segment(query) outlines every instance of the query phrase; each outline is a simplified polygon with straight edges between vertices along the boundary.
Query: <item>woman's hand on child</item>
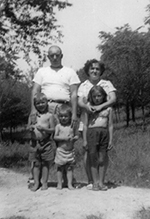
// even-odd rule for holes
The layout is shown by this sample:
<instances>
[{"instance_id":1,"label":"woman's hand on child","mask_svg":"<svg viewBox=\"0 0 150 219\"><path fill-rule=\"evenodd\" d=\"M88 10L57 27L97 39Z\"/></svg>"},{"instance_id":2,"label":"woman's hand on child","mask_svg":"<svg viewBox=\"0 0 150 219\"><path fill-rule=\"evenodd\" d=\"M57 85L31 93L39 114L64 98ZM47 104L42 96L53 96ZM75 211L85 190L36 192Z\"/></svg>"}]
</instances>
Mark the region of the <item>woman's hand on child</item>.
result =
<instances>
[{"instance_id":1,"label":"woman's hand on child","mask_svg":"<svg viewBox=\"0 0 150 219\"><path fill-rule=\"evenodd\" d=\"M93 110L93 112L99 112L104 108L100 105L96 106L92 106Z\"/></svg>"}]
</instances>

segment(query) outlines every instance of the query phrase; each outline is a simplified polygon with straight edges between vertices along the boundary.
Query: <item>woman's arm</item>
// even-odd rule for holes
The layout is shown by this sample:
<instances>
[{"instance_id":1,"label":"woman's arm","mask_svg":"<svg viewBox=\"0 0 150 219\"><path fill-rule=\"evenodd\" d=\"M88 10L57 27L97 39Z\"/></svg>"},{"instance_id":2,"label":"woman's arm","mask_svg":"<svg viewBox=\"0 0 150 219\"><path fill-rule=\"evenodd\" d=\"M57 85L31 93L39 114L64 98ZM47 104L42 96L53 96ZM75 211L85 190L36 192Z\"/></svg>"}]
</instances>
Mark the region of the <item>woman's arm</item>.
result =
<instances>
[{"instance_id":1,"label":"woman's arm","mask_svg":"<svg viewBox=\"0 0 150 219\"><path fill-rule=\"evenodd\" d=\"M113 111L111 107L109 117L108 129L109 133L109 141L108 150L112 149L113 145L112 147L113 133Z\"/></svg>"},{"instance_id":2,"label":"woman's arm","mask_svg":"<svg viewBox=\"0 0 150 219\"><path fill-rule=\"evenodd\" d=\"M93 112L93 106L91 106L85 97L80 96L79 98L78 96L78 105L82 108L86 110L88 111L86 112Z\"/></svg>"}]
</instances>

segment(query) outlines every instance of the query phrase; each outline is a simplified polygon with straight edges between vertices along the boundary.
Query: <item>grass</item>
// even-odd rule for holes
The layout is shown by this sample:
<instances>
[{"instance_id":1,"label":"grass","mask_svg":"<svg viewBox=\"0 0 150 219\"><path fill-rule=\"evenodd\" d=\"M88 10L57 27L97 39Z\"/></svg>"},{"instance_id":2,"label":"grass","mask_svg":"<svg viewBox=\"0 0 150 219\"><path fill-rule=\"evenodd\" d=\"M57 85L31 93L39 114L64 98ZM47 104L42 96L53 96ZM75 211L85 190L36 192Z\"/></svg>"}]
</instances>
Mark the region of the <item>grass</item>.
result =
<instances>
[{"instance_id":1,"label":"grass","mask_svg":"<svg viewBox=\"0 0 150 219\"><path fill-rule=\"evenodd\" d=\"M87 216L86 219L103 219L103 216L100 214L99 216L91 215Z\"/></svg>"},{"instance_id":2,"label":"grass","mask_svg":"<svg viewBox=\"0 0 150 219\"><path fill-rule=\"evenodd\" d=\"M0 218L1 219L30 219L23 216L10 216L12 217Z\"/></svg>"},{"instance_id":3,"label":"grass","mask_svg":"<svg viewBox=\"0 0 150 219\"><path fill-rule=\"evenodd\" d=\"M129 186L150 188L150 176L149 172L150 160L150 152L149 148L150 142L150 125L147 125L145 132L140 125L133 125L128 128L117 124L114 129L114 136L113 143L114 147L109 153L110 162L106 177L106 181ZM21 144L17 141L11 143L7 141L0 144L0 167L10 168L16 171L23 172L29 172L28 154L28 143L21 141ZM75 170L75 175L77 180L81 182L86 182L87 180L83 164L82 139L79 139L75 145L77 157L77 162ZM56 180L56 171L55 167L52 167L50 176L52 180ZM21 137L19 134L19 138Z\"/></svg>"}]
</instances>

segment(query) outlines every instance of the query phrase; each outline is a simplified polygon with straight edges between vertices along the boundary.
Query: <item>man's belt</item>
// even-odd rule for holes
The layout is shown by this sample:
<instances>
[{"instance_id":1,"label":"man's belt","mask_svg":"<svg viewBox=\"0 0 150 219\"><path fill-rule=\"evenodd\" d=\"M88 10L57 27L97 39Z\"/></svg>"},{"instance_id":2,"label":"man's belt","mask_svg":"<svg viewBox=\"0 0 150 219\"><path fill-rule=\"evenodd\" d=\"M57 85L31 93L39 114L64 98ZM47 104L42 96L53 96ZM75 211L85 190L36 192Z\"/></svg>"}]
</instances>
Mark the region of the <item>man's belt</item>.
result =
<instances>
[{"instance_id":1,"label":"man's belt","mask_svg":"<svg viewBox=\"0 0 150 219\"><path fill-rule=\"evenodd\" d=\"M51 102L62 104L66 104L70 102L66 100L54 100L50 99L50 100L47 101L51 103L53 103Z\"/></svg>"}]
</instances>

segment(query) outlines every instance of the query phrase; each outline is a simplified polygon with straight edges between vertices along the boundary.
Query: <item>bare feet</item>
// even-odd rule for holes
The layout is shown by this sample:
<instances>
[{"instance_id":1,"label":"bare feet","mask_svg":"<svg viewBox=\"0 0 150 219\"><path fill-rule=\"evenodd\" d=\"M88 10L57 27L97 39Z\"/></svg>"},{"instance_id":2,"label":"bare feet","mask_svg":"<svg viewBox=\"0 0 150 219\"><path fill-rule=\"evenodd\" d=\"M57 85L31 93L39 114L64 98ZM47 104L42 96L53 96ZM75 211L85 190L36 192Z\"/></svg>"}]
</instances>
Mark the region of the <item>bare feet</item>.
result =
<instances>
[{"instance_id":1,"label":"bare feet","mask_svg":"<svg viewBox=\"0 0 150 219\"><path fill-rule=\"evenodd\" d=\"M57 184L57 189L60 190L62 189L62 184Z\"/></svg>"},{"instance_id":2,"label":"bare feet","mask_svg":"<svg viewBox=\"0 0 150 219\"><path fill-rule=\"evenodd\" d=\"M47 183L43 183L41 189L42 190L47 190L48 188L48 187Z\"/></svg>"},{"instance_id":3,"label":"bare feet","mask_svg":"<svg viewBox=\"0 0 150 219\"><path fill-rule=\"evenodd\" d=\"M74 190L75 189L72 185L68 185L68 189L70 190Z\"/></svg>"},{"instance_id":4,"label":"bare feet","mask_svg":"<svg viewBox=\"0 0 150 219\"><path fill-rule=\"evenodd\" d=\"M39 184L34 184L34 185L30 187L30 190L34 192L38 190L39 188Z\"/></svg>"}]
</instances>

